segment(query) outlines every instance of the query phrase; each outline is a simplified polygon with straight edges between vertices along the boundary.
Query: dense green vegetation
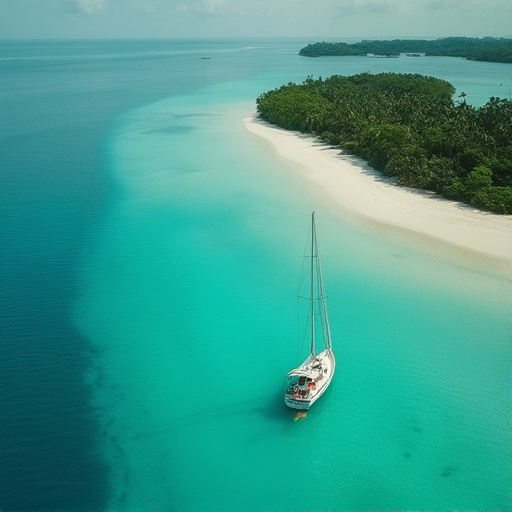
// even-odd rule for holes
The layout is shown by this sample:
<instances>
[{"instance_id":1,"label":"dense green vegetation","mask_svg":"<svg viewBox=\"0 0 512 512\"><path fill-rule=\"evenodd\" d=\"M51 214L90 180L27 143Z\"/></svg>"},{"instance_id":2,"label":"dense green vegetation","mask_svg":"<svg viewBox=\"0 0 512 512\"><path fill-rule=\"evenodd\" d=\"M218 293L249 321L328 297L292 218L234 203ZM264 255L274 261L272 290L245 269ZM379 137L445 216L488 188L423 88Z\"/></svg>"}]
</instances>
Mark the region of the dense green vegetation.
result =
<instances>
[{"instance_id":1,"label":"dense green vegetation","mask_svg":"<svg viewBox=\"0 0 512 512\"><path fill-rule=\"evenodd\" d=\"M364 40L354 44L320 42L311 44L300 50L299 54L305 56L336 56L357 55L364 56L370 53L378 55L395 56L401 53L424 53L428 56L443 56L462 57L473 60L497 62L512 63L512 39L487 37L480 38L450 37L434 40Z\"/></svg>"},{"instance_id":2,"label":"dense green vegetation","mask_svg":"<svg viewBox=\"0 0 512 512\"><path fill-rule=\"evenodd\" d=\"M474 108L465 101L464 94L456 101L451 100L455 90L450 83L436 78L419 75L387 73L375 74L364 73L348 77L334 76L324 80L309 78L300 84L291 83L263 94L257 99L257 109L261 118L284 128L317 135L326 143L337 146L368 161L371 166L389 176L396 177L401 185L430 190L448 198L468 203L482 209L504 214L512 214L512 101L493 97L482 108Z\"/></svg>"}]
</instances>

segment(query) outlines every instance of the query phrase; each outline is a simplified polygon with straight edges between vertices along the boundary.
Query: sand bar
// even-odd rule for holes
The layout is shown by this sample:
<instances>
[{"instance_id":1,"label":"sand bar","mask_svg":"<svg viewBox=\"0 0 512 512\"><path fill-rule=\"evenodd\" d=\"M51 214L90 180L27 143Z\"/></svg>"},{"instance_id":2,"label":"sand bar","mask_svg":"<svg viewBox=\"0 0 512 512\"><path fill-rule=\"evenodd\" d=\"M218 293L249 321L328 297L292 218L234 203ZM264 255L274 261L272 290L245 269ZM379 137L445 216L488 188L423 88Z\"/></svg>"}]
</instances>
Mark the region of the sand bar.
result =
<instances>
[{"instance_id":1,"label":"sand bar","mask_svg":"<svg viewBox=\"0 0 512 512\"><path fill-rule=\"evenodd\" d=\"M313 137L281 129L260 120L255 114L243 120L246 128L252 133L268 141L278 155L294 163L294 168L303 175L323 188L330 197L342 208L364 218L383 224L415 232L436 240L495 259L503 271L512 272L512 215L503 216L480 211L457 202L446 200L427 192L401 187L372 169L364 162L350 155L342 154L340 150L321 143Z\"/></svg>"}]
</instances>

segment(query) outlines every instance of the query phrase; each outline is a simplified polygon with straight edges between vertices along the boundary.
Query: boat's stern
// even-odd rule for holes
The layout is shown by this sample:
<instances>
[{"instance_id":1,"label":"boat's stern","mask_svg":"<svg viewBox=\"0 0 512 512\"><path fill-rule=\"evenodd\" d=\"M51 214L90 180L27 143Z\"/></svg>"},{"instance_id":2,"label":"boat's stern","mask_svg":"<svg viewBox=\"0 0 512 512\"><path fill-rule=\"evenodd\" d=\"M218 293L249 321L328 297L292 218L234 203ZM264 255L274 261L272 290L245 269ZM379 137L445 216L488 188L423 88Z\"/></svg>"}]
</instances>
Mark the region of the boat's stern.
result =
<instances>
[{"instance_id":1,"label":"boat's stern","mask_svg":"<svg viewBox=\"0 0 512 512\"><path fill-rule=\"evenodd\" d=\"M292 398L287 397L289 396L285 396L285 404L289 407L293 409L302 410L307 410L310 408L311 402L308 400L303 400Z\"/></svg>"},{"instance_id":2,"label":"boat's stern","mask_svg":"<svg viewBox=\"0 0 512 512\"><path fill-rule=\"evenodd\" d=\"M285 404L289 407L300 410L308 410L312 403L311 396L312 396L311 389L311 379L303 375L295 375L297 374L291 376L291 381L285 393Z\"/></svg>"}]
</instances>

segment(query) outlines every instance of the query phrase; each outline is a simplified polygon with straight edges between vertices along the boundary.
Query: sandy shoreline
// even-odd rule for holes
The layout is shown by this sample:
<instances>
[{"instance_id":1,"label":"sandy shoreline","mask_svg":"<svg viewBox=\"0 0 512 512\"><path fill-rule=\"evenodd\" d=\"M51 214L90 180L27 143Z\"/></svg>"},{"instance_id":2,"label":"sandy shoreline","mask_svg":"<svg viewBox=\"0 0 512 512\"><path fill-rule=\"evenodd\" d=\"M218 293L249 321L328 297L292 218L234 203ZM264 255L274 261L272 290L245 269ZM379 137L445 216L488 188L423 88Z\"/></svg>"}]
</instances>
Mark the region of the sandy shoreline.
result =
<instances>
[{"instance_id":1,"label":"sandy shoreline","mask_svg":"<svg viewBox=\"0 0 512 512\"><path fill-rule=\"evenodd\" d=\"M424 235L436 240L495 259L502 272L512 273L512 216L503 216L479 211L456 202L434 197L429 193L400 187L378 174L363 162L349 155L342 155L340 151L317 142L311 137L284 130L263 122L254 115L243 120L247 130L269 142L278 155L294 163L297 171L323 188L339 206L361 217L386 225L400 228Z\"/></svg>"}]
</instances>

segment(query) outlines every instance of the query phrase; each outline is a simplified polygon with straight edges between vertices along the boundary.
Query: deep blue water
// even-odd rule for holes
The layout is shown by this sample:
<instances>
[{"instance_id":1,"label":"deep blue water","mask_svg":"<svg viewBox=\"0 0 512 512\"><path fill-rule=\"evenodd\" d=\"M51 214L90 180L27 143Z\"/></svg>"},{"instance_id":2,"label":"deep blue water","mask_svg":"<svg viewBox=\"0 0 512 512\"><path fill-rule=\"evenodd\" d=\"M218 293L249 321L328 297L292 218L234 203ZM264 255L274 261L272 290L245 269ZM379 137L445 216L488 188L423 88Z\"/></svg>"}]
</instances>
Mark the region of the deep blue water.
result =
<instances>
[{"instance_id":1,"label":"deep blue water","mask_svg":"<svg viewBox=\"0 0 512 512\"><path fill-rule=\"evenodd\" d=\"M107 469L97 451L99 427L90 404L90 389L84 385L83 376L93 356L91 347L70 322L70 310L77 293L76 271L81 258L95 242L90 230L98 223L110 191L110 179L102 166L103 138L116 116L125 110L171 95L235 77L255 74L255 62L241 59L233 66L231 51L243 50L249 43L215 41L131 42L75 42L30 41L17 43L0 42L0 158L2 171L0 195L1 241L1 352L0 389L3 414L0 421L0 501L1 510L60 510L102 508L109 496ZM201 55L206 49L209 55L221 54L215 65L205 68ZM259 60L259 68L265 67L265 60Z\"/></svg>"},{"instance_id":2,"label":"deep blue water","mask_svg":"<svg viewBox=\"0 0 512 512\"><path fill-rule=\"evenodd\" d=\"M233 126L252 110L254 97L268 88L314 75L384 70L422 72L448 79L478 106L491 96L509 96L510 70L504 65L449 59L383 61L379 59L303 59L296 54L306 41L29 42L0 44L0 193L1 307L0 332L0 510L103 510L109 507L175 510L260 510L262 501L248 501L245 485L229 490L207 477L221 469L233 479L246 458L262 469L281 448L285 458L294 456L294 445L307 435L272 417L281 415L274 404L267 412L258 395L241 404L236 393L223 396L217 409L195 402L171 409L160 395L137 409L154 387L165 386L168 358L181 356L173 346L160 354L158 340L171 334L187 341L205 373L216 351L199 337L213 328L228 295L233 318L211 335L218 343L245 333L248 339L286 335L286 314L260 298L274 292L263 282L284 284L278 294L283 301L295 284L290 248L270 249L276 242L303 245L299 208L314 206L297 184L273 177L270 157ZM430 271L450 274L446 294L426 284L418 293L406 271L396 293L396 305L389 301L388 262L368 260L363 272L358 249L352 247L344 258L350 277L331 271L331 289L348 289L348 297L337 302L347 321L333 323L347 335L356 332L370 345L367 353L348 343L346 363L339 363L359 389L355 396L341 379L337 388L352 416L326 400L325 413L334 408L337 428L346 434L338 449L355 456L356 474L337 477L341 487L322 506L352 508L424 507L433 497L406 478L428 473L402 466L418 446L418 461L433 463L439 500L432 507L468 506L492 499L491 508L503 507L510 496L498 474L510 466L495 454L510 437L500 424L494 430L471 409L478 403L491 418L510 407L506 394L491 400L510 361L506 349L507 305L492 296L498 284L447 266ZM371 403L383 436L402 444L396 461L391 442L378 448L380 460L392 463L396 481L375 461L370 470L366 465L377 438L362 402ZM446 364L460 360L474 375L474 383L492 382L484 389L471 390L474 402L460 392L455 381L464 379L461 368L445 376ZM287 503L276 480L271 486L259 471L249 474L268 490L259 497L273 511ZM366 255L384 241L344 225L346 236ZM475 361L484 355L479 345L494 325L497 349L479 375ZM433 347L443 362L438 368L426 347L430 331L437 337L447 332L458 342L448 348L436 341ZM399 369L414 368L398 385L380 360L390 350ZM480 279L492 291L463 298L453 287ZM399 398L395 416L388 415L386 398L371 394L381 386L380 378ZM264 356L249 344L238 347L228 359L232 368L248 354L263 364ZM481 492L474 487L479 465L492 467L492 490ZM446 386L446 396L433 384L444 405L430 404L427 389L413 386L431 379ZM465 313L464 339L443 313L449 307ZM411 320L420 294L425 314L408 323L395 317L398 309ZM203 416L217 428L218 443L208 443ZM268 222L283 218L277 236L263 235ZM441 374L429 377L415 360L418 355ZM333 233L339 223L325 209L325 231ZM282 370L275 364L270 367L267 393ZM395 335L402 330L409 337L408 350L396 344ZM407 387L428 405L410 405ZM233 167L245 170L243 180L233 185ZM427 269L422 259L406 252L412 265ZM374 312L362 325L359 304ZM470 353L462 352L468 331L474 339ZM252 380L237 369L232 370L247 388ZM451 443L457 448L433 453L431 447ZM219 285L214 279L228 268L232 274ZM358 371L366 366L378 371L363 379ZM243 446L226 459L231 440ZM337 267L333 256L326 255L327 270ZM378 275L381 287L366 296ZM287 501L292 510L300 508L300 499ZM326 457L335 476L339 463ZM206 495L193 496L198 481ZM161 433L174 432L172 440L160 440ZM346 250L340 242L331 242L331 249ZM470 408L471 415L458 408L456 401ZM311 423L318 439L319 419ZM267 170L260 176L256 170L262 162ZM443 433L428 425L445 424ZM248 434L247 414L255 431ZM201 305L202 317L197 319L196 304ZM471 421L479 427L474 431L466 428ZM237 143L230 154L229 137ZM411 496L400 494L409 484Z\"/></svg>"},{"instance_id":3,"label":"deep blue water","mask_svg":"<svg viewBox=\"0 0 512 512\"><path fill-rule=\"evenodd\" d=\"M186 89L190 80L198 87L220 79L214 75L206 76L160 54L161 49L185 47L185 51L193 51L195 44L79 43L26 42L0 44L1 186L1 355L0 387L2 408L0 454L0 507L4 510L57 510L102 508L108 496L106 468L99 458L95 446L98 430L90 404L90 392L82 381L91 357L91 348L70 322L70 305L76 296L76 269L81 256L93 242L90 229L97 223L109 190L109 179L103 172L101 163L102 137L115 116L125 109ZM187 80L178 78L187 72Z\"/></svg>"}]
</instances>

